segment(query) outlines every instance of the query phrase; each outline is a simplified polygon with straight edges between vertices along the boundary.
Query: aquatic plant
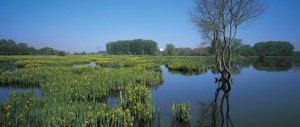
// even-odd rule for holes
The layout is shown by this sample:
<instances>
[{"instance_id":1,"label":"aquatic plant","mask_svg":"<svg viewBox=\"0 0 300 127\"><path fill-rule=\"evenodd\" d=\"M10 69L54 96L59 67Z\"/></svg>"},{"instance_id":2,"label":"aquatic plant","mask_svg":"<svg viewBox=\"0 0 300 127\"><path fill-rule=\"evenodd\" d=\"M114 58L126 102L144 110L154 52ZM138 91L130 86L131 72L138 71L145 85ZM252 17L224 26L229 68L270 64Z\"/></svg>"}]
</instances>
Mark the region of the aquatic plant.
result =
<instances>
[{"instance_id":1,"label":"aquatic plant","mask_svg":"<svg viewBox=\"0 0 300 127\"><path fill-rule=\"evenodd\" d=\"M152 120L154 111L154 108L151 102L151 95L150 91L145 85L141 84L136 85L130 84L125 89L125 94L124 98L121 98L119 103L120 107L122 107L123 110L131 112L132 116L134 116L135 119L139 121L148 121Z\"/></svg>"},{"instance_id":2,"label":"aquatic plant","mask_svg":"<svg viewBox=\"0 0 300 127\"><path fill-rule=\"evenodd\" d=\"M8 60L16 60L17 71L5 72L0 72L0 85L6 87L40 87L43 95L39 98L35 93L26 91L19 93L12 93L9 101L1 105L0 115L0 124L4 126L79 126L133 126L135 120L150 120L154 111L152 103L150 101L151 95L148 87L152 87L158 85L162 80L162 76L161 71L157 71L159 66L146 58L134 57L123 58L118 56L76 56L75 60L73 56L60 57L22 56L0 57L1 59ZM127 107L123 106L111 107L104 99L113 93L119 91L124 91L127 96L123 100L129 100L128 96L133 96L128 94L131 87L143 94L135 94L135 97L142 99L134 103L131 101L127 101L123 103L132 104L140 108L146 106L142 113L136 109ZM107 60L118 64L118 68L112 70L108 70L99 66L94 67L86 66L73 67L73 65L84 64L89 63L91 60L96 61Z\"/></svg>"},{"instance_id":3,"label":"aquatic plant","mask_svg":"<svg viewBox=\"0 0 300 127\"><path fill-rule=\"evenodd\" d=\"M182 123L189 123L191 120L191 116L189 112L190 110L190 104L183 103L177 104L173 103L171 108L173 115L174 119L179 122Z\"/></svg>"}]
</instances>

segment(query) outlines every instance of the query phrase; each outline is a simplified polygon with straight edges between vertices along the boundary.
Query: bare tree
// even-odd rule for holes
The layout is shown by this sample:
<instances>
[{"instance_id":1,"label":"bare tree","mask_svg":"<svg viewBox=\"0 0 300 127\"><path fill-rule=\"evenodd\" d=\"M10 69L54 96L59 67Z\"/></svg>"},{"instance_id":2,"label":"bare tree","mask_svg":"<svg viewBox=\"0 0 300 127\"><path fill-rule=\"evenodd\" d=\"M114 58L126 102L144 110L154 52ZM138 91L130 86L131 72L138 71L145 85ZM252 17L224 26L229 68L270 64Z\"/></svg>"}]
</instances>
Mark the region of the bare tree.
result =
<instances>
[{"instance_id":1,"label":"bare tree","mask_svg":"<svg viewBox=\"0 0 300 127\"><path fill-rule=\"evenodd\" d=\"M190 15L192 20L199 29L202 34L202 37L213 44L215 49L215 58L217 65L217 70L221 73L223 78L230 78L231 74L230 69L230 64L232 53L232 42L235 38L237 33L237 29L241 26L247 24L256 18L264 13L266 8L266 3L259 0L195 0L195 7L190 11ZM221 52L218 46L219 42L221 42L222 46Z\"/></svg>"}]
</instances>

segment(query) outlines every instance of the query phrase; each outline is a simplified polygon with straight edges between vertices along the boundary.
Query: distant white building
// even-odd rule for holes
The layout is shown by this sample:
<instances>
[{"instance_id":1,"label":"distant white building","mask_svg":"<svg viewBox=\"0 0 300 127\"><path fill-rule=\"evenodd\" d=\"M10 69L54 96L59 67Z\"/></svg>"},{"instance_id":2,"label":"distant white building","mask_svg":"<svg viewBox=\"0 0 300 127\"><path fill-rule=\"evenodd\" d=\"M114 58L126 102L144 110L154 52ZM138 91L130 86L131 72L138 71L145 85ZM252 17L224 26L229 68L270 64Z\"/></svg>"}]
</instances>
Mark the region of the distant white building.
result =
<instances>
[{"instance_id":1,"label":"distant white building","mask_svg":"<svg viewBox=\"0 0 300 127\"><path fill-rule=\"evenodd\" d=\"M159 48L159 52L160 50L161 52L165 50L163 48Z\"/></svg>"}]
</instances>

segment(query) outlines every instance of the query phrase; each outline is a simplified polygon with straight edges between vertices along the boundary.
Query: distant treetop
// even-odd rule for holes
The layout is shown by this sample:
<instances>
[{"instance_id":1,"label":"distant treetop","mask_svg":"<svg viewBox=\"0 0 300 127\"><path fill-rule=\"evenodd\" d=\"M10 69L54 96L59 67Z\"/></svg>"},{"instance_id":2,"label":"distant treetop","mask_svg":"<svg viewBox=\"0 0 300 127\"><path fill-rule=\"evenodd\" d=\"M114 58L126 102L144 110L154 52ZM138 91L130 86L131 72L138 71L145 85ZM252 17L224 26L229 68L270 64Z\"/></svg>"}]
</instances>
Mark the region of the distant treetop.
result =
<instances>
[{"instance_id":1,"label":"distant treetop","mask_svg":"<svg viewBox=\"0 0 300 127\"><path fill-rule=\"evenodd\" d=\"M6 40L7 39L1 39L0 42L0 55L62 55L60 56L65 55L65 52L63 51L54 50L54 49L49 47L45 47L40 49L36 49L33 47L29 46L25 43L18 43L18 44L14 41L10 39Z\"/></svg>"},{"instance_id":2,"label":"distant treetop","mask_svg":"<svg viewBox=\"0 0 300 127\"><path fill-rule=\"evenodd\" d=\"M158 51L157 44L158 43L152 40L134 39L136 40L121 40L113 42L110 42L106 44L106 50L108 54L115 55L126 55L124 54L131 55L156 55Z\"/></svg>"}]
</instances>

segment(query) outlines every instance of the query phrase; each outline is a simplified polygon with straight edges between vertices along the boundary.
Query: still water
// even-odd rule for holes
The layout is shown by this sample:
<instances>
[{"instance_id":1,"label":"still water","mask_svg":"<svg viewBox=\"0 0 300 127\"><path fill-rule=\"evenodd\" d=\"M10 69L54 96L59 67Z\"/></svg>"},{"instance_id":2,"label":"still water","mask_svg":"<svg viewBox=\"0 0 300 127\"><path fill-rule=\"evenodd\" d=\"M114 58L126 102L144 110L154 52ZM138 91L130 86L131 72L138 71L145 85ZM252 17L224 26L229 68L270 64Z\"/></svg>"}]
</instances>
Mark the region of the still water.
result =
<instances>
[{"instance_id":1,"label":"still water","mask_svg":"<svg viewBox=\"0 0 300 127\"><path fill-rule=\"evenodd\" d=\"M232 122L233 126L240 127L296 127L300 126L300 82L300 71L294 67L281 69L271 69L266 66L249 65L245 67L240 67L232 77L231 90L229 94L228 102L230 109L228 113ZM156 89L151 90L156 109L160 108L161 119L166 126L170 126L172 118L171 104L185 102L191 104L192 126L201 126L201 122L210 122L211 119L209 115L204 118L200 116L205 108L205 105L209 108L215 98L215 93L219 83L215 83L215 77L220 77L220 75L214 74L210 71L206 73L198 75L187 76L180 74L171 74L165 66L161 66L163 75L164 83ZM218 109L220 106L221 100L224 92L220 90L218 98ZM225 100L224 103L224 115L226 118L227 105ZM223 119L217 119L219 123ZM221 111L215 111L219 113Z\"/></svg>"}]
</instances>

